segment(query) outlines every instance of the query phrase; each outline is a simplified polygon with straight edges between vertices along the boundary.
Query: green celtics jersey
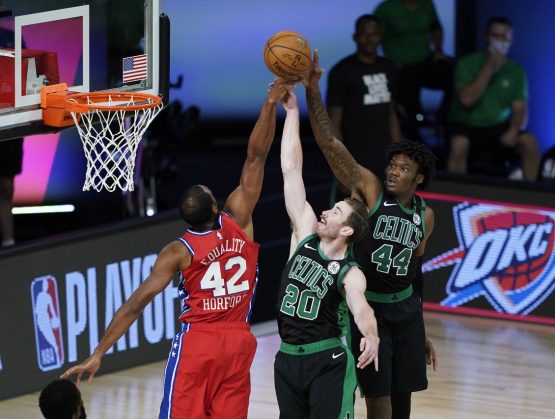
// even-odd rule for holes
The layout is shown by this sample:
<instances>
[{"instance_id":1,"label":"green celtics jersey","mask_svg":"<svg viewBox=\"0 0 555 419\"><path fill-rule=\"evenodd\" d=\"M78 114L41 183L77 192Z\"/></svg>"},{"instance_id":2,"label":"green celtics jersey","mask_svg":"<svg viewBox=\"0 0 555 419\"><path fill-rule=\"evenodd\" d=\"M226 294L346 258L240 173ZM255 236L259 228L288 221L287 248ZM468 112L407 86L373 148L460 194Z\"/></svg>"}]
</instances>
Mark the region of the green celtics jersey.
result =
<instances>
[{"instance_id":1,"label":"green celtics jersey","mask_svg":"<svg viewBox=\"0 0 555 419\"><path fill-rule=\"evenodd\" d=\"M404 208L393 196L384 190L368 215L370 227L369 232L364 239L355 246L355 259L364 272L367 282L367 289L374 292L383 293L394 293L404 290L412 283L416 276L417 262L416 250L425 236L425 203L422 198L414 196L411 210Z\"/></svg>"},{"instance_id":2,"label":"green celtics jersey","mask_svg":"<svg viewBox=\"0 0 555 419\"><path fill-rule=\"evenodd\" d=\"M345 274L351 267L356 265L349 252L343 260L331 260L324 255L319 248L320 240L315 233L301 241L286 265L281 278L278 297L278 321L279 333L282 341L291 344L305 344L341 336L341 331L337 313L339 304L343 301L342 290L342 280Z\"/></svg>"}]
</instances>

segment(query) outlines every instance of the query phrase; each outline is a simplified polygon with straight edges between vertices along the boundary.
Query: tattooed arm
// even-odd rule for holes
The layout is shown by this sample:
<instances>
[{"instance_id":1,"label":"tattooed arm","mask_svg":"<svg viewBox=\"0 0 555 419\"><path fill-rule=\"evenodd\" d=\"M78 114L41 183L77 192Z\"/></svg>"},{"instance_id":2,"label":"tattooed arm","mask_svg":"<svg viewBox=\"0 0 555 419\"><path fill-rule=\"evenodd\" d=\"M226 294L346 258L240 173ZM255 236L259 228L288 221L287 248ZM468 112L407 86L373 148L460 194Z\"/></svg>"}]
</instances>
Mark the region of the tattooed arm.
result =
<instances>
[{"instance_id":1,"label":"tattooed arm","mask_svg":"<svg viewBox=\"0 0 555 419\"><path fill-rule=\"evenodd\" d=\"M315 49L313 64L304 79L303 83L306 88L306 97L309 114L309 118L317 144L323 153L333 172L340 182L349 187L353 195L361 199L370 209L374 205L382 189L381 182L372 172L358 164L354 158L335 134L332 122L324 107L319 86L319 80L323 71L318 65L318 53Z\"/></svg>"}]
</instances>

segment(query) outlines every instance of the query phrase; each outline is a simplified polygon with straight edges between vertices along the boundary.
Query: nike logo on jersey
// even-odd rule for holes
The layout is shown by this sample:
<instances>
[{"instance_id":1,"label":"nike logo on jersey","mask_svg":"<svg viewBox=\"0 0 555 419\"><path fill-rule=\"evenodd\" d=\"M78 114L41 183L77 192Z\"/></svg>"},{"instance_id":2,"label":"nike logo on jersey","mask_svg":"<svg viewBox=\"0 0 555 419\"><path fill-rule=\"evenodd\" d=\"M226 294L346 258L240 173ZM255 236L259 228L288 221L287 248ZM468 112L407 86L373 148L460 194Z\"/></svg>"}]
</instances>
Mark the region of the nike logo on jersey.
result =
<instances>
[{"instance_id":1,"label":"nike logo on jersey","mask_svg":"<svg viewBox=\"0 0 555 419\"><path fill-rule=\"evenodd\" d=\"M384 206L394 206L398 204L396 203L390 203L386 201L384 202Z\"/></svg>"},{"instance_id":2,"label":"nike logo on jersey","mask_svg":"<svg viewBox=\"0 0 555 419\"><path fill-rule=\"evenodd\" d=\"M344 352L337 354L333 353L332 355L332 359L336 359L346 353Z\"/></svg>"},{"instance_id":3,"label":"nike logo on jersey","mask_svg":"<svg viewBox=\"0 0 555 419\"><path fill-rule=\"evenodd\" d=\"M304 246L305 248L313 250L317 250L318 249L311 247L307 242Z\"/></svg>"}]
</instances>

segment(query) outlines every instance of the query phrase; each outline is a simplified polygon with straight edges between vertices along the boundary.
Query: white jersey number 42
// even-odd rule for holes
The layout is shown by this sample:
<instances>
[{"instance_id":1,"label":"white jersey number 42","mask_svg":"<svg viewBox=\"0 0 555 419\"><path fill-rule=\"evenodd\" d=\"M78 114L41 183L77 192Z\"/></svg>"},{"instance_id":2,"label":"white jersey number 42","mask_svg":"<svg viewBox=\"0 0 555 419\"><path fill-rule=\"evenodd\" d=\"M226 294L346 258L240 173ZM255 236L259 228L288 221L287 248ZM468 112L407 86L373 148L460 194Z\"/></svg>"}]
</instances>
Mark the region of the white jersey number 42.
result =
<instances>
[{"instance_id":1,"label":"white jersey number 42","mask_svg":"<svg viewBox=\"0 0 555 419\"><path fill-rule=\"evenodd\" d=\"M239 282L246 269L246 260L240 256L236 256L229 259L225 264L223 273L222 270L221 263L218 261L211 263L200 282L201 289L206 290L213 289L213 296L218 297L226 295L233 294L249 290L249 283L247 279ZM236 267L236 270L229 279L223 278L228 276Z\"/></svg>"}]
</instances>

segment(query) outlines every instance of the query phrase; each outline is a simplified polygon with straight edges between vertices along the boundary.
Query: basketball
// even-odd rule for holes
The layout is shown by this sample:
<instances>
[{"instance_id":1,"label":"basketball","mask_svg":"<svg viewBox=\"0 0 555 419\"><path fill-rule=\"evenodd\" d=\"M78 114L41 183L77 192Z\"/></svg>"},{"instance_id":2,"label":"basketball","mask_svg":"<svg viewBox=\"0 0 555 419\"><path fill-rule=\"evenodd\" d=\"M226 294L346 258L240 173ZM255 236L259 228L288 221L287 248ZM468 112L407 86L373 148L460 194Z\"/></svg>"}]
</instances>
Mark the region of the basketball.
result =
<instances>
[{"instance_id":1,"label":"basketball","mask_svg":"<svg viewBox=\"0 0 555 419\"><path fill-rule=\"evenodd\" d=\"M286 78L293 78L301 74L308 69L311 63L311 48L308 42L303 36L296 32L292 31L282 31L273 35L267 42L264 49L264 60L266 65L271 72L280 77Z\"/></svg>"}]
</instances>

